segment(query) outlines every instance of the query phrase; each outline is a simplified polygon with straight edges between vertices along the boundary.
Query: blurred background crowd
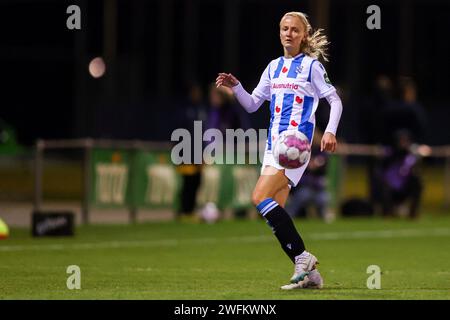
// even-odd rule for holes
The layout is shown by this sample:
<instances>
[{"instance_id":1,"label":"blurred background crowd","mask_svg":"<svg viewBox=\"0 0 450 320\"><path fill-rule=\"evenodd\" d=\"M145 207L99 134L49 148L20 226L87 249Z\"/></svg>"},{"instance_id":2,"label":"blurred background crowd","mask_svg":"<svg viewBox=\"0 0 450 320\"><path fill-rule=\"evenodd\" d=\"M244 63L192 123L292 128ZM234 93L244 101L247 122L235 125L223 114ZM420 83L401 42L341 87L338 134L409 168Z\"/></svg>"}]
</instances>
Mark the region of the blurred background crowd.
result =
<instances>
[{"instance_id":1,"label":"blurred background crowd","mask_svg":"<svg viewBox=\"0 0 450 320\"><path fill-rule=\"evenodd\" d=\"M233 72L249 92L254 88L268 62L282 54L277 26L281 17L286 11L301 11L308 14L314 28L323 28L331 43L329 48L330 62L324 64L343 101L344 111L338 133L341 142L383 146L383 154L377 157L349 158L349 163L360 165L367 175L368 193L365 202L355 198L343 204L343 212L373 212L377 207L384 216L392 215L395 204L407 202L406 215L417 217L424 184L418 169L422 157L416 147L422 144L434 146L450 144L448 129L449 109L447 91L450 61L446 58L450 44L446 39L450 24L450 3L436 0L390 1L317 0L313 1L237 0L218 1L208 0L107 0L39 1L16 0L0 2L0 28L4 30L0 47L0 64L4 81L0 117L0 152L4 155L26 153L38 139L96 138L168 141L173 130L181 127L193 131L193 120L202 120L205 128L267 128L270 110L263 107L255 114L247 115L226 90L215 88L212 84L218 72ZM329 155L322 154L314 147L312 162L299 190L293 190L289 204L291 215L300 216L310 215L309 204L313 205L318 216L327 219L327 208L330 198L326 191L326 169ZM189 165L176 168L188 190L182 194L180 213L194 212L196 191L201 183L201 166ZM81 8L81 30L70 30L66 28L67 6L75 4ZM381 29L369 30L366 25L368 6L374 4L381 8ZM318 133L326 127L329 106L322 100L317 113ZM104 73L95 78L88 67L96 67L96 62L104 66ZM444 164L442 159L428 159L429 166Z\"/></svg>"}]
</instances>

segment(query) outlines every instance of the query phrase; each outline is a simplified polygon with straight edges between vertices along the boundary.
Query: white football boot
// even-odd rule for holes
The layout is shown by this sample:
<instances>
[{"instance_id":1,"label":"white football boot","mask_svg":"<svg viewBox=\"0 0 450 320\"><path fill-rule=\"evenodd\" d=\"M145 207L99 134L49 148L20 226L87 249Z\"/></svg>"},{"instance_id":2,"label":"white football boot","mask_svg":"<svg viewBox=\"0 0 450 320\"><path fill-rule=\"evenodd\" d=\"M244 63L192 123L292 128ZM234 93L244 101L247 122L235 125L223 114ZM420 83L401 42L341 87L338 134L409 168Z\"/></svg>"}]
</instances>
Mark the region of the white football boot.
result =
<instances>
[{"instance_id":1,"label":"white football boot","mask_svg":"<svg viewBox=\"0 0 450 320\"><path fill-rule=\"evenodd\" d=\"M305 250L303 253L298 256L295 257L295 268L294 273L290 280L291 283L297 283L300 281L304 280L304 277L307 276L310 271L315 269L318 262L317 258L313 255Z\"/></svg>"},{"instance_id":2,"label":"white football boot","mask_svg":"<svg viewBox=\"0 0 450 320\"><path fill-rule=\"evenodd\" d=\"M303 280L298 282L299 283L292 283L281 287L282 290L306 289L321 289L323 286L323 279L317 269L313 269L315 270L310 271L308 275L304 277L304 279Z\"/></svg>"}]
</instances>

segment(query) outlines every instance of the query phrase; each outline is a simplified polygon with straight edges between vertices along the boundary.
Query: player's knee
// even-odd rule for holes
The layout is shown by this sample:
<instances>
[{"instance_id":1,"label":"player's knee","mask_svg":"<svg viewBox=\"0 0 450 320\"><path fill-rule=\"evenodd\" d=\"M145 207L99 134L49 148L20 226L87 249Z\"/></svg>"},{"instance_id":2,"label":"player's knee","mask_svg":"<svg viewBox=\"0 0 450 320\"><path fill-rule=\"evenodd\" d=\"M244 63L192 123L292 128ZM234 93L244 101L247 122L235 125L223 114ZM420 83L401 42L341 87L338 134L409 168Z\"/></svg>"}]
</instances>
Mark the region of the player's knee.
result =
<instances>
[{"instance_id":1,"label":"player's knee","mask_svg":"<svg viewBox=\"0 0 450 320\"><path fill-rule=\"evenodd\" d=\"M260 198L258 192L254 191L253 190L252 197L252 203L256 206L262 201L259 201Z\"/></svg>"},{"instance_id":2,"label":"player's knee","mask_svg":"<svg viewBox=\"0 0 450 320\"><path fill-rule=\"evenodd\" d=\"M260 190L255 189L252 194L252 201L255 206L256 206L266 199L270 197L270 196L265 193L260 191Z\"/></svg>"}]
</instances>

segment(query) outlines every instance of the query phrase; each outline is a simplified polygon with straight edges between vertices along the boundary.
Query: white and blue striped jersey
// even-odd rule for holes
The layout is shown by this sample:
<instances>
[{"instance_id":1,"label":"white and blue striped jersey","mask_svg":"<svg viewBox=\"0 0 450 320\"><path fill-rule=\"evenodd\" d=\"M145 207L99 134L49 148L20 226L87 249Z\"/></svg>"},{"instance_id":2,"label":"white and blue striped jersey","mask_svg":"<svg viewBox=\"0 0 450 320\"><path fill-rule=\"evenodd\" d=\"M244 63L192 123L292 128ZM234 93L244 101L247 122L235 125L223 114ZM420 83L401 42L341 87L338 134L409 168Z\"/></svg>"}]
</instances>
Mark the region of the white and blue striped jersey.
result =
<instances>
[{"instance_id":1,"label":"white and blue striped jersey","mask_svg":"<svg viewBox=\"0 0 450 320\"><path fill-rule=\"evenodd\" d=\"M268 150L271 150L272 143L278 136L282 132L286 130L300 130L312 141L315 122L315 112L318 105L319 99L327 96L335 92L336 90L329 80L325 69L319 61L302 53L292 58L280 57L271 61L263 72L259 83L251 95L258 99L270 101L270 124L267 143Z\"/></svg>"}]
</instances>

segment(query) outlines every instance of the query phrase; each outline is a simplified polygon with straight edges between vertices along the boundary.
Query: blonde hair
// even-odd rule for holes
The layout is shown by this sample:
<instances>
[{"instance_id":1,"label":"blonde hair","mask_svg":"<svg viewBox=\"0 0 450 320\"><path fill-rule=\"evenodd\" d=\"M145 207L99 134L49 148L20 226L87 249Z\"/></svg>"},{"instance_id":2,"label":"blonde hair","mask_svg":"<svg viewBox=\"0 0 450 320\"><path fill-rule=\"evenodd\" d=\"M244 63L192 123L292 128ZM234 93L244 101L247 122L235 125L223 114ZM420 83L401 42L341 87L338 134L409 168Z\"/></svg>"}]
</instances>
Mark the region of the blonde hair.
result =
<instances>
[{"instance_id":1,"label":"blonde hair","mask_svg":"<svg viewBox=\"0 0 450 320\"><path fill-rule=\"evenodd\" d=\"M329 43L327 39L327 36L323 34L324 29L318 29L314 32L307 18L307 15L301 12L293 12L295 11L286 13L281 19L280 22L280 26L281 28L281 23L287 16L294 17L298 17L305 27L305 36L302 42L301 49L302 52L312 57L317 59L322 58L326 61L328 61L327 47Z\"/></svg>"}]
</instances>

